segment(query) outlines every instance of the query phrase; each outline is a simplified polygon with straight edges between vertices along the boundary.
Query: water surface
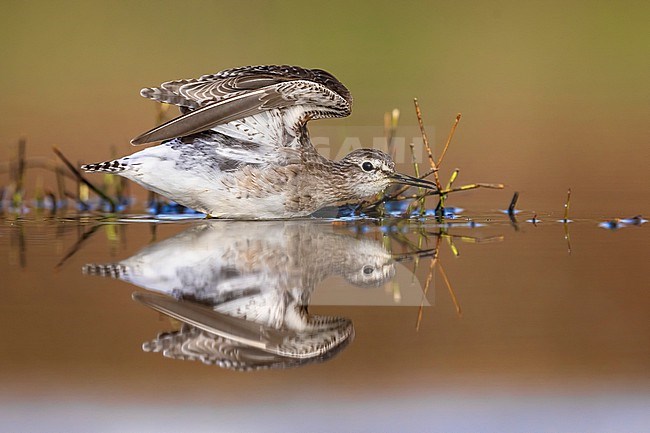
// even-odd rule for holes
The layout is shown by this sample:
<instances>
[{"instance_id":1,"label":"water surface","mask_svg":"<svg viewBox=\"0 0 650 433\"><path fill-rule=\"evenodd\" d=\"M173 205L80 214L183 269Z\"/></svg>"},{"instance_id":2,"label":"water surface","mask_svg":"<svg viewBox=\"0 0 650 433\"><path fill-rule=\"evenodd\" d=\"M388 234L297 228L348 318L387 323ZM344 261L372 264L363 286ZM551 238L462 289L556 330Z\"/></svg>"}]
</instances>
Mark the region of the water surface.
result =
<instances>
[{"instance_id":1,"label":"water surface","mask_svg":"<svg viewBox=\"0 0 650 433\"><path fill-rule=\"evenodd\" d=\"M2 326L3 355L0 369L3 429L8 431L105 430L107 425L141 425L142 431L207 428L226 431L375 431L379 430L518 431L535 424L542 431L644 431L648 425L650 341L647 250L650 239L646 225L610 230L598 226L598 221L577 219L566 226L550 215L534 226L521 215L516 226L503 214L473 215L473 227L463 219L446 221L340 221L318 220L247 222L198 220L165 222L142 218L6 216L0 226L3 283ZM167 310L166 315L146 306L147 301Z\"/></svg>"}]
</instances>

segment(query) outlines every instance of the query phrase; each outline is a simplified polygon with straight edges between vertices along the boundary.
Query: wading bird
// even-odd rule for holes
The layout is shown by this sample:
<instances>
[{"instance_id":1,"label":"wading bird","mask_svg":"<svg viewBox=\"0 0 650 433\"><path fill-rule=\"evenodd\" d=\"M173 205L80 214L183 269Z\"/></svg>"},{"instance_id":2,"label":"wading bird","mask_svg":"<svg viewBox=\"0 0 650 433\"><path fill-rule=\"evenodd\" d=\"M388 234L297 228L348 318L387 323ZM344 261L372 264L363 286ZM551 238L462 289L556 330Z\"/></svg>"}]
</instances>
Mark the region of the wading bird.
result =
<instances>
[{"instance_id":1,"label":"wading bird","mask_svg":"<svg viewBox=\"0 0 650 433\"><path fill-rule=\"evenodd\" d=\"M332 161L320 155L311 143L306 125L309 120L348 116L351 111L352 97L346 87L327 71L289 66L248 66L223 71L195 79L165 82L159 87L142 89L141 95L162 103L180 106L181 115L131 140L134 145L163 141L158 145L115 160L81 166L87 172L108 172L123 176L180 204L215 217L246 219L270 219L308 216L322 207L336 203L356 201L378 194L392 183L435 189L434 183L395 172L395 164L389 155L376 149L357 149L338 161Z\"/></svg>"}]
</instances>

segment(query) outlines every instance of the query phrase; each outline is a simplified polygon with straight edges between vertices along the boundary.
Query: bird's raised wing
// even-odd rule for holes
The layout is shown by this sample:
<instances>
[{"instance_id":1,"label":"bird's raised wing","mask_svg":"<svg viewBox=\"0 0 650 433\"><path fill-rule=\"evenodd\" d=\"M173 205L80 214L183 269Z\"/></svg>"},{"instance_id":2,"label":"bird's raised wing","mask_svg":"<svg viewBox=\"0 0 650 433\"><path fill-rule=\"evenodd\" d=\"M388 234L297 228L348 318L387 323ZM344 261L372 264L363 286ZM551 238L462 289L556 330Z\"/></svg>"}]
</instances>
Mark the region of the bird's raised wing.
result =
<instances>
[{"instance_id":1,"label":"bird's raised wing","mask_svg":"<svg viewBox=\"0 0 650 433\"><path fill-rule=\"evenodd\" d=\"M205 75L197 79L165 82L158 88L146 88L141 91L142 95L151 99L180 106L184 114L149 131L133 139L131 144L141 144L189 135L272 110L279 110L286 118L284 122L286 127L297 128L310 119L330 117L343 117L350 114L352 99L348 90L333 76L326 71L288 66L253 66L227 70L211 75Z\"/></svg>"}]
</instances>

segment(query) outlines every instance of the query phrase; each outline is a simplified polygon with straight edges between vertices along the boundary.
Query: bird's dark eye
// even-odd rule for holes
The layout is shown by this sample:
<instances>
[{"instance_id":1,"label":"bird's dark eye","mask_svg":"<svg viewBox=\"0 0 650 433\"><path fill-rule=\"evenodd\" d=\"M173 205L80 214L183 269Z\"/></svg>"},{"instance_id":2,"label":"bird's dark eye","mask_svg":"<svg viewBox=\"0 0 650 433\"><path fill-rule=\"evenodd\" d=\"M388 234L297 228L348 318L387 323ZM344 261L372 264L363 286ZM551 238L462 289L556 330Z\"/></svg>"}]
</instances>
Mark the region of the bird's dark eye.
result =
<instances>
[{"instance_id":1,"label":"bird's dark eye","mask_svg":"<svg viewBox=\"0 0 650 433\"><path fill-rule=\"evenodd\" d=\"M373 273L374 271L373 267L369 266L365 266L363 269L363 273L366 275L369 275Z\"/></svg>"},{"instance_id":2,"label":"bird's dark eye","mask_svg":"<svg viewBox=\"0 0 650 433\"><path fill-rule=\"evenodd\" d=\"M362 167L363 170L367 172L369 172L373 170L374 168L373 164L371 162L365 161L367 162L363 162Z\"/></svg>"}]
</instances>

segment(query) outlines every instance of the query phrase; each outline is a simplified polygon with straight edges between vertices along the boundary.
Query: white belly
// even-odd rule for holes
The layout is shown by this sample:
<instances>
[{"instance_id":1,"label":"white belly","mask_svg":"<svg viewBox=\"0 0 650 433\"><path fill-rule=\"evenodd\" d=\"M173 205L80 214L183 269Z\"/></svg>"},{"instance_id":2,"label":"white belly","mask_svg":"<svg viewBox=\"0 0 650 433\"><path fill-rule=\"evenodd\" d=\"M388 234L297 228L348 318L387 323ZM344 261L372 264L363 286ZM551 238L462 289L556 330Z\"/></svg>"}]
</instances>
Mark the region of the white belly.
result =
<instances>
[{"instance_id":1,"label":"white belly","mask_svg":"<svg viewBox=\"0 0 650 433\"><path fill-rule=\"evenodd\" d=\"M287 195L292 193L292 187L288 185L284 186L280 183L267 182L262 189L255 189L252 194L236 185L237 172L222 172L204 165L196 165L189 169L179 167L176 161L179 156L178 151L162 145L146 149L123 159L127 164L127 169L119 174L182 205L215 217L230 218L271 219L296 217L309 215L317 209L287 210Z\"/></svg>"}]
</instances>

